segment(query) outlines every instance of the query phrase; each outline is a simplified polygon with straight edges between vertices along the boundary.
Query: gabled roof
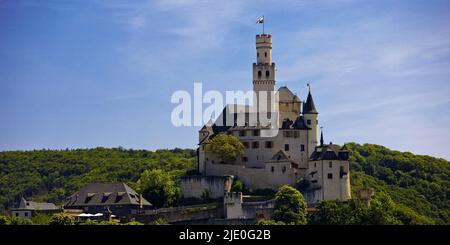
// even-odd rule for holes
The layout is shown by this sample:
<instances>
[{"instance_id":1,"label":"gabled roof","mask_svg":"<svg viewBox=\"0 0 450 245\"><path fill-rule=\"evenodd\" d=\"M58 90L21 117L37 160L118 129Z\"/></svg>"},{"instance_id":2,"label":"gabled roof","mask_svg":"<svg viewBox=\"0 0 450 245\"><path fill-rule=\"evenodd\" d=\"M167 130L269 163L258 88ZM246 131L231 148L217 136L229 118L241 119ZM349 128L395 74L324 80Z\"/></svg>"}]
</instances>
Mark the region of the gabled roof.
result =
<instances>
[{"instance_id":1,"label":"gabled roof","mask_svg":"<svg viewBox=\"0 0 450 245\"><path fill-rule=\"evenodd\" d=\"M21 209L26 210L44 210L42 211L51 210L56 210L57 208L55 204L51 203L42 203L30 201L28 201L24 198L22 197L18 208L14 209L17 210Z\"/></svg>"},{"instance_id":2,"label":"gabled roof","mask_svg":"<svg viewBox=\"0 0 450 245\"><path fill-rule=\"evenodd\" d=\"M315 150L311 155L310 160L314 161L321 160L348 160L349 155L347 150L346 149L345 145L342 147L338 146L340 145L335 145L330 142L330 144L328 145L317 146L316 145Z\"/></svg>"},{"instance_id":3,"label":"gabled roof","mask_svg":"<svg viewBox=\"0 0 450 245\"><path fill-rule=\"evenodd\" d=\"M291 91L288 87L284 86L283 86L279 88L277 92L278 94L278 98L279 102L301 102L300 98Z\"/></svg>"},{"instance_id":4,"label":"gabled roof","mask_svg":"<svg viewBox=\"0 0 450 245\"><path fill-rule=\"evenodd\" d=\"M134 190L124 183L91 183L84 187L74 194L69 197L65 203L64 207L68 208L72 207L93 206L130 205L140 205L141 200L144 207L145 206L152 206L147 200L143 198L137 193Z\"/></svg>"},{"instance_id":5,"label":"gabled roof","mask_svg":"<svg viewBox=\"0 0 450 245\"><path fill-rule=\"evenodd\" d=\"M290 161L290 160L287 154L284 150L279 150L271 159L271 161L286 161L286 160Z\"/></svg>"},{"instance_id":6,"label":"gabled roof","mask_svg":"<svg viewBox=\"0 0 450 245\"><path fill-rule=\"evenodd\" d=\"M305 105L304 103L303 112L305 114L318 114L310 91L309 91L307 99Z\"/></svg>"}]
</instances>

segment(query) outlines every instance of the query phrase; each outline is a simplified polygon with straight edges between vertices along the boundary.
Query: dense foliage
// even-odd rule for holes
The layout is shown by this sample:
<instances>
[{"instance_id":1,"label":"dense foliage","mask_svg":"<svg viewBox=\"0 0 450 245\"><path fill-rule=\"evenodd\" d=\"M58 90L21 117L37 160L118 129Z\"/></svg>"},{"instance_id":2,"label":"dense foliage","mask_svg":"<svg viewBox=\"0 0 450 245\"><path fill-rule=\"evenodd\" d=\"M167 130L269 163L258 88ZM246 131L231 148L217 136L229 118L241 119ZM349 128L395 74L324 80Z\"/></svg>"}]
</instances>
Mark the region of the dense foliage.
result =
<instances>
[{"instance_id":1,"label":"dense foliage","mask_svg":"<svg viewBox=\"0 0 450 245\"><path fill-rule=\"evenodd\" d=\"M344 225L388 225L403 224L408 225L429 224L433 224L434 222L428 218L418 215L413 211L402 206L396 205L388 195L382 192L377 192L368 206L356 199L352 199L346 202L332 201L325 201L320 203L318 207L318 212L314 213L310 219L310 224Z\"/></svg>"},{"instance_id":2,"label":"dense foliage","mask_svg":"<svg viewBox=\"0 0 450 245\"><path fill-rule=\"evenodd\" d=\"M133 188L138 189L137 183L144 171L149 170L160 169L175 178L191 170L196 168L196 152L192 150L177 149L171 150L158 150L154 152L145 150L129 150L118 147L111 149L104 148L65 150L45 150L0 152L0 211L17 204L21 196L34 201L47 201L62 204L65 198L72 194L85 185L92 182L125 182Z\"/></svg>"},{"instance_id":3,"label":"dense foliage","mask_svg":"<svg viewBox=\"0 0 450 245\"><path fill-rule=\"evenodd\" d=\"M359 145L355 143L351 143L346 145L350 153L351 175L351 183L354 197L354 191L366 186L373 189L377 192L387 193L398 208L405 212L420 216L422 220L430 220L437 224L450 224L449 214L450 208L450 201L449 197L450 191L450 162L446 160L427 156L415 155L408 152L404 152L394 151L382 146L370 144Z\"/></svg>"}]
</instances>

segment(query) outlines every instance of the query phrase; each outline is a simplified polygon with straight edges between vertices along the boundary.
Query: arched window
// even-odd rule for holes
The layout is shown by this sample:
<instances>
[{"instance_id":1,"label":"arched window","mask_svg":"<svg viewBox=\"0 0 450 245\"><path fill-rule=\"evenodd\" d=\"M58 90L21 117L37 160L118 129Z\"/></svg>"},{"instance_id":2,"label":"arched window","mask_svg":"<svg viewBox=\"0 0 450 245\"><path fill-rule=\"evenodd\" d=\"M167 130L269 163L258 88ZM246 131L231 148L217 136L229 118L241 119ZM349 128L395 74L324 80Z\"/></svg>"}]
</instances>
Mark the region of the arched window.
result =
<instances>
[{"instance_id":1,"label":"arched window","mask_svg":"<svg viewBox=\"0 0 450 245\"><path fill-rule=\"evenodd\" d=\"M262 72L260 71L258 71L258 78L261 78L262 74Z\"/></svg>"},{"instance_id":2,"label":"arched window","mask_svg":"<svg viewBox=\"0 0 450 245\"><path fill-rule=\"evenodd\" d=\"M270 72L268 71L266 71L266 77L269 77L270 76Z\"/></svg>"}]
</instances>

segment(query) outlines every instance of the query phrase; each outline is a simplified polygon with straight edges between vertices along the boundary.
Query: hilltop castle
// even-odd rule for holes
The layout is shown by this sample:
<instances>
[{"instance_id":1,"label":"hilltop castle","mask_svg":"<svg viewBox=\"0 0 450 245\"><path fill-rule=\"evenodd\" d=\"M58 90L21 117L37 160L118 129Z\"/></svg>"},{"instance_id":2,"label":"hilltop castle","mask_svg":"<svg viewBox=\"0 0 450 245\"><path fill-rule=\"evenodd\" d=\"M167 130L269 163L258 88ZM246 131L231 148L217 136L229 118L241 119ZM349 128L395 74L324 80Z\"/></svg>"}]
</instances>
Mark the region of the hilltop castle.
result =
<instances>
[{"instance_id":1,"label":"hilltop castle","mask_svg":"<svg viewBox=\"0 0 450 245\"><path fill-rule=\"evenodd\" d=\"M275 92L276 78L275 64L272 60L272 34L257 34L256 39L257 62L253 64L253 80L254 100L252 106L244 105L227 105L215 121L210 121L199 130L198 171L201 175L193 176L185 176L182 180L182 190L185 197L199 196L207 189L213 197L222 197L230 188L233 180L239 179L250 189L271 189L275 190L283 184L294 185L299 182L305 183L303 194L308 204L313 204L323 200L346 200L350 198L349 154L345 147L332 144L324 144L322 131L319 142L318 135L318 111L315 105L310 88L305 103L286 86L278 88ZM206 146L210 139L219 134L231 134L238 138L245 147L244 151L234 163L223 163L215 156L207 151ZM262 120L261 115L267 115L267 120ZM250 119L256 114L256 120Z\"/></svg>"}]
</instances>

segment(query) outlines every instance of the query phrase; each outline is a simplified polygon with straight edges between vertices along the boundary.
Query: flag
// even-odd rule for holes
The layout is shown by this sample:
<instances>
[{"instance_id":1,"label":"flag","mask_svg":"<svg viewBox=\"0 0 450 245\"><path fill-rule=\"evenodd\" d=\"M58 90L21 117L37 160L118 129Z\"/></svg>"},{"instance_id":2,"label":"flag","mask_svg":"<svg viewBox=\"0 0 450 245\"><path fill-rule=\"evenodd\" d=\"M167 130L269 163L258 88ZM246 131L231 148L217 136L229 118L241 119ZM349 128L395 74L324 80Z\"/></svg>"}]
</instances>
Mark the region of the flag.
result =
<instances>
[{"instance_id":1,"label":"flag","mask_svg":"<svg viewBox=\"0 0 450 245\"><path fill-rule=\"evenodd\" d=\"M256 24L259 24L264 23L264 17L263 16L259 18L258 18L256 22Z\"/></svg>"}]
</instances>

